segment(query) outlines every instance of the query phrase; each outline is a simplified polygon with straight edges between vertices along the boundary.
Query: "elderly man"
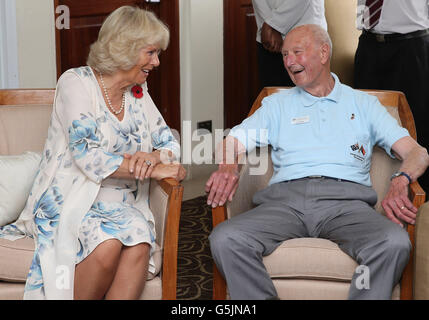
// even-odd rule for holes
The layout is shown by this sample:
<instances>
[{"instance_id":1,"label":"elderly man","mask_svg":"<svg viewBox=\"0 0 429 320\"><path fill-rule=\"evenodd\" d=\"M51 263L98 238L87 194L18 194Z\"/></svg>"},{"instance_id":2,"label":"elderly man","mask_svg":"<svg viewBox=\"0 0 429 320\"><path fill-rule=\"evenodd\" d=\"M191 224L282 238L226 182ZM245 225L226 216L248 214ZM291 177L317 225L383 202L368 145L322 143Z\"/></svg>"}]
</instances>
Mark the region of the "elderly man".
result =
<instances>
[{"instance_id":1,"label":"elderly man","mask_svg":"<svg viewBox=\"0 0 429 320\"><path fill-rule=\"evenodd\" d=\"M296 87L288 91L272 95L264 99L261 107L253 115L231 130L223 145L223 161L207 182L208 204L215 207L231 200L238 185L238 156L259 146L271 145L274 173L267 188L255 194L253 200L257 207L226 221L215 228L210 236L212 254L220 272L225 276L231 299L270 299L278 297L275 288L262 262L262 257L271 253L282 242L288 239L300 237L322 237L336 242L340 248L360 264L369 267L371 283L369 290L356 285L357 273L353 277L349 293L349 299L390 299L393 288L398 282L409 258L410 244L407 232L400 226L401 222L414 223L417 210L408 199L408 184L423 174L429 164L428 152L415 142L404 128L400 127L374 97L341 84L337 76L330 72L331 42L326 31L315 25L304 25L294 29L286 36L282 49L285 67ZM390 188L382 204L389 218L376 213L373 208L377 199L376 192L372 189L369 174L372 149L375 144L381 146L389 155L403 160L400 170L391 180ZM251 131L267 130L266 139L261 135L247 134ZM232 141L235 147L230 150L226 147ZM234 159L233 163L228 163L226 159Z\"/></svg>"}]
</instances>

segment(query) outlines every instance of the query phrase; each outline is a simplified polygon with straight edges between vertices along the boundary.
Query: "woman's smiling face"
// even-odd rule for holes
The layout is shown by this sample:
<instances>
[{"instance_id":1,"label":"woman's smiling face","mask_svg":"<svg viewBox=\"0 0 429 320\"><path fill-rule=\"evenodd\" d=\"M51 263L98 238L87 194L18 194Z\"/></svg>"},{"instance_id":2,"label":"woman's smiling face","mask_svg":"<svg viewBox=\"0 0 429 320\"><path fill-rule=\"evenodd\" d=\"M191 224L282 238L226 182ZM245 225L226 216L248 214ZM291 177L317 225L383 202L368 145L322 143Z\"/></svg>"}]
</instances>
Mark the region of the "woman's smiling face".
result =
<instances>
[{"instance_id":1,"label":"woman's smiling face","mask_svg":"<svg viewBox=\"0 0 429 320\"><path fill-rule=\"evenodd\" d=\"M139 57L137 63L133 68L128 71L129 77L132 83L141 84L145 83L149 75L152 70L160 65L159 57L160 51L159 47L151 45L141 49Z\"/></svg>"}]
</instances>

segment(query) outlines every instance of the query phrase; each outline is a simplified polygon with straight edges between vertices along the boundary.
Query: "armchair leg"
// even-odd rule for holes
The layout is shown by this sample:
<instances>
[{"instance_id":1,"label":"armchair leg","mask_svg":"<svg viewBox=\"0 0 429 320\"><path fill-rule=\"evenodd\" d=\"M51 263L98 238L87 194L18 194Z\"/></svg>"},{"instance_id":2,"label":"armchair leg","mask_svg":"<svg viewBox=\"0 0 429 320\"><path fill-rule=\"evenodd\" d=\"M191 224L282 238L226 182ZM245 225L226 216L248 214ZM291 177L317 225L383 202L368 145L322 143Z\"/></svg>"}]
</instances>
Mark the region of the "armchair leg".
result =
<instances>
[{"instance_id":1,"label":"armchair leg","mask_svg":"<svg viewBox=\"0 0 429 320\"><path fill-rule=\"evenodd\" d=\"M213 300L226 300L226 282L221 274L218 269L215 263L213 263ZM223 206L212 209L212 217L213 229L220 223L226 220L227 215L226 212L226 207Z\"/></svg>"},{"instance_id":2,"label":"armchair leg","mask_svg":"<svg viewBox=\"0 0 429 320\"><path fill-rule=\"evenodd\" d=\"M166 218L166 222L164 240L163 267L162 265L162 300L176 300L177 288L177 269L178 247L179 225L180 222L181 206L183 195L183 186L173 179L166 179L157 182L169 196L168 203L168 213Z\"/></svg>"}]
</instances>

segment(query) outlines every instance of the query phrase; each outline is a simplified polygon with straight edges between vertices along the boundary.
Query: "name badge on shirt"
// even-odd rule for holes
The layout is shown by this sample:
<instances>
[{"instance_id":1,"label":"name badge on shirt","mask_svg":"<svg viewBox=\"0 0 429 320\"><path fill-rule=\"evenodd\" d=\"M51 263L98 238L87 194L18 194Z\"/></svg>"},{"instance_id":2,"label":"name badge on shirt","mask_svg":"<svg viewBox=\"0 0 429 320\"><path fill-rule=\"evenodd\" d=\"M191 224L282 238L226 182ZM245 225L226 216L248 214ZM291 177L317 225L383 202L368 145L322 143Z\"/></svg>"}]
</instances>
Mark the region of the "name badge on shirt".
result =
<instances>
[{"instance_id":1,"label":"name badge on shirt","mask_svg":"<svg viewBox=\"0 0 429 320\"><path fill-rule=\"evenodd\" d=\"M310 117L308 116L301 116L303 117L292 118L292 124L294 125L308 123L310 121Z\"/></svg>"}]
</instances>

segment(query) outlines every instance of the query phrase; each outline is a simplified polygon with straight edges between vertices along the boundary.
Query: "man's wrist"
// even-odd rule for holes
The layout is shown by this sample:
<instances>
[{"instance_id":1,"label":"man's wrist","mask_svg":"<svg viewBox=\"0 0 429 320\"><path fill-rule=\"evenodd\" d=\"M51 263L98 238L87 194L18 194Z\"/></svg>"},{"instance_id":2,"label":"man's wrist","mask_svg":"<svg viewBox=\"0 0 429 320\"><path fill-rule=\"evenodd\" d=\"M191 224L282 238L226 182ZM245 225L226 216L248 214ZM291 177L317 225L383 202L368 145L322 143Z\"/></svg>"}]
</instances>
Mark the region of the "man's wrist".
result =
<instances>
[{"instance_id":1,"label":"man's wrist","mask_svg":"<svg viewBox=\"0 0 429 320\"><path fill-rule=\"evenodd\" d=\"M408 182L408 184L410 184L412 183L412 179L410 175L403 171L400 171L396 172L391 176L391 180L396 179L402 178L402 180Z\"/></svg>"},{"instance_id":2,"label":"man's wrist","mask_svg":"<svg viewBox=\"0 0 429 320\"><path fill-rule=\"evenodd\" d=\"M222 162L220 163L219 164L219 168L238 168L238 164L236 163L232 163Z\"/></svg>"}]
</instances>

